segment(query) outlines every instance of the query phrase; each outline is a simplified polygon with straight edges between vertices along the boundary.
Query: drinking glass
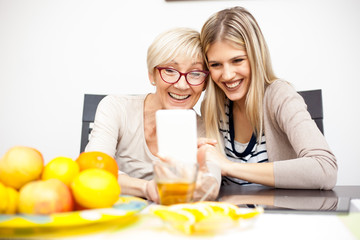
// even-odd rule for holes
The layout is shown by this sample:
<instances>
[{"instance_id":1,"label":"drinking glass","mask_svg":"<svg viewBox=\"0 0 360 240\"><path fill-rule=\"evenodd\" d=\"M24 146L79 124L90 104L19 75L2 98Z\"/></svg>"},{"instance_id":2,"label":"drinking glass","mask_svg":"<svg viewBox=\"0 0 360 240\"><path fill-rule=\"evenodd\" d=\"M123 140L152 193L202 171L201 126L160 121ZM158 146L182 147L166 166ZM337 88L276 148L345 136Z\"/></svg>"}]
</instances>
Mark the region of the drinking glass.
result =
<instances>
[{"instance_id":1,"label":"drinking glass","mask_svg":"<svg viewBox=\"0 0 360 240\"><path fill-rule=\"evenodd\" d=\"M195 188L198 171L198 163L167 162L159 161L153 163L155 181L157 185L160 200L160 204L165 205L170 205L180 203L187 203L192 201L193 195Z\"/></svg>"}]
</instances>

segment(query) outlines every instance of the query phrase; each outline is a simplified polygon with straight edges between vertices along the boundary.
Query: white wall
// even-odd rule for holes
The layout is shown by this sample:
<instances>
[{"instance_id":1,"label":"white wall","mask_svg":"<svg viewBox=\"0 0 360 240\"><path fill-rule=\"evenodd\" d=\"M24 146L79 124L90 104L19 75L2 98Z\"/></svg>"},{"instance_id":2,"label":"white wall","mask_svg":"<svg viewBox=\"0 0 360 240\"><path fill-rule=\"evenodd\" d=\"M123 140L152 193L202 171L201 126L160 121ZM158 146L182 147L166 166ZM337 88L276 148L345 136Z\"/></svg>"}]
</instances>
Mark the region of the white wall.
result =
<instances>
[{"instance_id":1,"label":"white wall","mask_svg":"<svg viewBox=\"0 0 360 240\"><path fill-rule=\"evenodd\" d=\"M147 48L157 34L169 28L180 26L187 26L200 30L203 23L211 14L226 7L241 5L249 9L258 20L270 47L274 67L278 76L292 82L298 90L323 88L325 136L338 159L339 170L338 185L360 185L359 135L360 99L359 85L360 53L360 0L282 0L198 1L166 2L162 0L27 0L0 0L0 156L13 145L25 145L35 147L42 152L47 162L57 156L63 155L75 158L79 155L83 93L145 93L153 90L147 78L146 59Z\"/></svg>"}]
</instances>

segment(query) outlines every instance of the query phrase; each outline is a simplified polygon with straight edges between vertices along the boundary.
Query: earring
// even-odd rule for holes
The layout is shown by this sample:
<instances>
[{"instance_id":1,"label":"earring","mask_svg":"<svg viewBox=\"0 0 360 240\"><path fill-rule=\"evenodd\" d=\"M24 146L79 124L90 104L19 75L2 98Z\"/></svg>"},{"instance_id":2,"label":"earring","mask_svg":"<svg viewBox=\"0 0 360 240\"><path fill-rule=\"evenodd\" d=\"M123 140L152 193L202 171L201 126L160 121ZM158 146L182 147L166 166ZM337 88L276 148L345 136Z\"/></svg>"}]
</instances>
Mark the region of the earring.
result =
<instances>
[{"instance_id":1,"label":"earring","mask_svg":"<svg viewBox=\"0 0 360 240\"><path fill-rule=\"evenodd\" d=\"M155 82L152 82L152 85L155 85Z\"/></svg>"}]
</instances>

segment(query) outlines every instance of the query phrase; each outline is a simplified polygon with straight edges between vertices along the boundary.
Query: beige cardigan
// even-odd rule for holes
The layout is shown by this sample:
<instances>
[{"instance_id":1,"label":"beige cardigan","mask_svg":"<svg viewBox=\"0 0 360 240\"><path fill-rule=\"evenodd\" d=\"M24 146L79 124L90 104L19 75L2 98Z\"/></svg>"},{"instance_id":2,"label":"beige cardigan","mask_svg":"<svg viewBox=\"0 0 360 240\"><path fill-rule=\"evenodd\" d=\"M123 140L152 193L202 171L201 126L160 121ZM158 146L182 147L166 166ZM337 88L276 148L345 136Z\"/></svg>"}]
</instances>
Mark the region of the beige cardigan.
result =
<instances>
[{"instance_id":1,"label":"beige cardigan","mask_svg":"<svg viewBox=\"0 0 360 240\"><path fill-rule=\"evenodd\" d=\"M96 113L93 129L91 133L89 142L86 147L85 151L99 151L104 152L115 158L118 164L120 174L126 174L132 177L149 180L153 179L153 161L159 159L151 153L146 143L144 131L144 102L147 95L142 95L124 95L120 96L112 95L106 96L99 104ZM208 163L208 167L210 172L217 180L220 184L221 178L221 173L220 169L212 164ZM205 129L201 119L198 115L197 122L197 135L201 137L205 136Z\"/></svg>"},{"instance_id":2,"label":"beige cardigan","mask_svg":"<svg viewBox=\"0 0 360 240\"><path fill-rule=\"evenodd\" d=\"M330 189L335 186L337 178L337 166L336 159L329 147L324 137L306 109L306 105L303 99L288 82L281 80L277 80L265 89L264 103L264 128L266 139L268 158L270 162L274 162L275 187L282 188Z\"/></svg>"}]
</instances>

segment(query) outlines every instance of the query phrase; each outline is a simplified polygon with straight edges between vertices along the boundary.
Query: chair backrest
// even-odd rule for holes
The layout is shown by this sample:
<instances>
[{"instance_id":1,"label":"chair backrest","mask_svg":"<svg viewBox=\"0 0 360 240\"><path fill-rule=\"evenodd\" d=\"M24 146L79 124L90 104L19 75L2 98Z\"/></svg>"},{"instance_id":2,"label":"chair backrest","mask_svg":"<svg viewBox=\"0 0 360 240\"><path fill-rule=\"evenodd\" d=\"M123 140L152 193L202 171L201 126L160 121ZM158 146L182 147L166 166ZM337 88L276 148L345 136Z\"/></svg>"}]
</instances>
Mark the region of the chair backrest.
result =
<instances>
[{"instance_id":1,"label":"chair backrest","mask_svg":"<svg viewBox=\"0 0 360 240\"><path fill-rule=\"evenodd\" d=\"M80 153L84 151L87 144L89 140L89 135L92 129L92 124L94 121L96 110L99 103L106 95L89 94L85 94L84 97L83 113L82 122L81 144L80 149ZM323 113L322 96L322 92L320 88L316 90L302 91L297 92L304 98L305 103L307 104L309 113L310 113L311 117L316 123L321 132L324 134L323 121Z\"/></svg>"},{"instance_id":2,"label":"chair backrest","mask_svg":"<svg viewBox=\"0 0 360 240\"><path fill-rule=\"evenodd\" d=\"M310 114L312 119L314 120L318 127L320 131L324 134L323 121L323 113L322 94L322 90L320 89L315 89L317 90L300 91L298 92L303 98L308 107L308 110Z\"/></svg>"},{"instance_id":3,"label":"chair backrest","mask_svg":"<svg viewBox=\"0 0 360 240\"><path fill-rule=\"evenodd\" d=\"M80 153L84 151L87 144L89 140L89 135L91 132L92 128L92 124L94 121L96 110L99 103L106 95L86 94L85 93L84 98L83 110L82 123L81 143L80 146Z\"/></svg>"}]
</instances>

